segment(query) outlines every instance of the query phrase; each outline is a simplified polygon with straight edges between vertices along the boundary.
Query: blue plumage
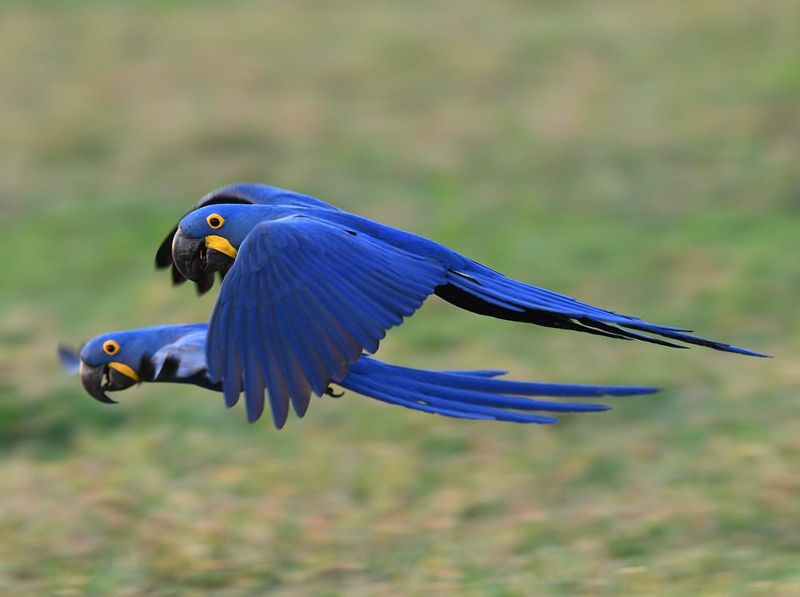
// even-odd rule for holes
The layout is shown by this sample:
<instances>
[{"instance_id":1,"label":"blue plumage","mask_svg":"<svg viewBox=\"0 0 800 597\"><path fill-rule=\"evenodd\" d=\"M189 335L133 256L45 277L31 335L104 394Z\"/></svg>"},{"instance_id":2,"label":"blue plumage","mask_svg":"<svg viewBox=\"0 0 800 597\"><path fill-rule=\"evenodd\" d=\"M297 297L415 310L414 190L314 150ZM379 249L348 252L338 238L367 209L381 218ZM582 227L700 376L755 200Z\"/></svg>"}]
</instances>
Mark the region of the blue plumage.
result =
<instances>
[{"instance_id":1,"label":"blue plumage","mask_svg":"<svg viewBox=\"0 0 800 597\"><path fill-rule=\"evenodd\" d=\"M607 405L535 399L531 396L576 397L625 396L654 393L656 388L632 386L604 386L538 383L498 379L504 371L431 371L397 366L381 362L366 355L360 355L337 384L344 388L379 401L424 412L457 418L545 424L558 422L557 418L539 412L570 413L607 411ZM66 373L74 374L79 364L83 373L88 368L103 368L104 374L118 369L108 369L111 364L124 365L135 378L110 377L98 388L87 388L93 396L98 397L96 392L122 390L140 381L167 383L187 383L218 391L223 389L209 374L205 358L208 327L205 323L173 326L162 326L102 334L81 348L80 355L65 347L59 347L59 357ZM243 385L246 392L249 383L262 384L259 366L244 367ZM288 402L272 402L274 420L283 424L288 413ZM255 420L259 411L255 402L248 402L247 412L249 420ZM119 347L117 354L108 355L103 348L110 340ZM299 416L303 416L308 405L302 402L301 409L294 405ZM331 393L326 385L318 394ZM276 387L284 383L279 376ZM259 344L258 357L263 344Z\"/></svg>"},{"instance_id":2,"label":"blue plumage","mask_svg":"<svg viewBox=\"0 0 800 597\"><path fill-rule=\"evenodd\" d=\"M282 189L261 185L237 184L212 193L182 219L176 231L168 236L156 257L158 266L176 265L178 274L196 281L201 292L210 288L215 269L226 276L210 321L207 352L210 380L222 382L227 404L234 404L243 389L248 417L254 421L263 412L265 387L276 426L284 425L290 403L299 414L306 411L311 392L320 395L331 382L341 382L363 351L374 352L387 331L417 310L428 296L435 294L454 305L482 315L611 337L686 348L678 342L754 356L760 353L689 334L687 330L660 325L583 303L573 298L506 277L434 241L348 213L313 198ZM460 402L459 413L481 417L495 414L486 403L472 408ZM435 395L425 408L452 409L447 395ZM407 388L392 395L396 403L405 399ZM368 379L367 385L376 395L381 392Z\"/></svg>"}]
</instances>

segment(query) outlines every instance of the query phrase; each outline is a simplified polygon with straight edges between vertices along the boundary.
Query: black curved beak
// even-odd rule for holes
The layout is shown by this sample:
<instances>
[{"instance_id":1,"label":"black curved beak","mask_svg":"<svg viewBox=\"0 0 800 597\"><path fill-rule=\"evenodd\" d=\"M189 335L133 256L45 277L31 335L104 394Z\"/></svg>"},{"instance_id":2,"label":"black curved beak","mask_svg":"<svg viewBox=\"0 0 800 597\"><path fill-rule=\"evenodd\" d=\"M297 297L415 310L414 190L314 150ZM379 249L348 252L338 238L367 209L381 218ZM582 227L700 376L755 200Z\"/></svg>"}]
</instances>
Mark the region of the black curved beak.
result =
<instances>
[{"instance_id":1,"label":"black curved beak","mask_svg":"<svg viewBox=\"0 0 800 597\"><path fill-rule=\"evenodd\" d=\"M80 368L80 372L81 384L88 394L98 401L107 404L116 404L116 401L110 398L105 392L108 391L121 391L134 385L137 381L105 365L93 367L81 361Z\"/></svg>"},{"instance_id":2,"label":"black curved beak","mask_svg":"<svg viewBox=\"0 0 800 597\"><path fill-rule=\"evenodd\" d=\"M234 259L227 255L211 248L206 249L206 271L211 272L220 272L223 277L234 263Z\"/></svg>"},{"instance_id":3,"label":"black curved beak","mask_svg":"<svg viewBox=\"0 0 800 597\"><path fill-rule=\"evenodd\" d=\"M88 394L98 401L107 404L115 404L116 402L107 396L104 391L108 381L107 370L107 366L90 367L81 361L80 368L80 374L81 384Z\"/></svg>"},{"instance_id":4,"label":"black curved beak","mask_svg":"<svg viewBox=\"0 0 800 597\"><path fill-rule=\"evenodd\" d=\"M206 246L206 238L196 239L186 237L179 227L173 238L172 251L173 261L178 271L186 278L194 282L207 283L209 289L213 281L213 272L221 272L223 276L232 266L234 259L226 254Z\"/></svg>"},{"instance_id":5,"label":"black curved beak","mask_svg":"<svg viewBox=\"0 0 800 597\"><path fill-rule=\"evenodd\" d=\"M180 273L186 278L197 283L202 278L205 271L206 263L206 254L205 241L203 238L197 239L189 238L184 235L179 227L173 238L172 249L172 256L174 264Z\"/></svg>"}]
</instances>

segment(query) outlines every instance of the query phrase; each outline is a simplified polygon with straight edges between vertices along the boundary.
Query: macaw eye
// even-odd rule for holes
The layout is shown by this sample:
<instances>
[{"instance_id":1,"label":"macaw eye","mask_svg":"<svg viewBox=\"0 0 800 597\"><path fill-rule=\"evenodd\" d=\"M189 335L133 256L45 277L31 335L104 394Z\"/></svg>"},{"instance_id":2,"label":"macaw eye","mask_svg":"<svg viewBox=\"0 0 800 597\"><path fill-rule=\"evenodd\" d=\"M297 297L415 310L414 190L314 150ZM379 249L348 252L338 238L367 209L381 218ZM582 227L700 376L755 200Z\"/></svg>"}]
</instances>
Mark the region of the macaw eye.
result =
<instances>
[{"instance_id":1,"label":"macaw eye","mask_svg":"<svg viewBox=\"0 0 800 597\"><path fill-rule=\"evenodd\" d=\"M224 223L224 218L218 214L214 213L207 216L206 220L209 226L213 229L219 229Z\"/></svg>"},{"instance_id":2,"label":"macaw eye","mask_svg":"<svg viewBox=\"0 0 800 597\"><path fill-rule=\"evenodd\" d=\"M103 345L103 349L106 354L110 355L114 355L118 353L120 346L116 341L112 340L107 340Z\"/></svg>"}]
</instances>

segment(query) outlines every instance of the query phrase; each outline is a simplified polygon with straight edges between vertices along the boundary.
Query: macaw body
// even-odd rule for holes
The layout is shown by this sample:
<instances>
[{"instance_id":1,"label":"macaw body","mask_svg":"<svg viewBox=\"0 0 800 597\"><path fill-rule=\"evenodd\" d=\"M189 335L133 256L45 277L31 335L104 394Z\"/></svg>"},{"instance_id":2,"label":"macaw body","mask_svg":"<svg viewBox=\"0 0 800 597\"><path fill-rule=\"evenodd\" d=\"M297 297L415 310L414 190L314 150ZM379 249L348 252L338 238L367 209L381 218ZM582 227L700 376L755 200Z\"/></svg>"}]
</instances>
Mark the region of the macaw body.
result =
<instances>
[{"instance_id":1,"label":"macaw body","mask_svg":"<svg viewBox=\"0 0 800 597\"><path fill-rule=\"evenodd\" d=\"M210 320L206 350L209 380L221 383L227 405L234 405L243 391L248 418L255 421L264 411L266 390L276 427L284 425L290 404L300 416L307 410L311 393L321 395L331 382L341 383L364 352L374 353L386 331L414 313L432 293L463 309L497 318L683 348L682 342L745 355L765 356L749 350L689 334L685 329L659 325L584 303L570 297L512 279L434 241L351 214L308 196L264 185L237 184L214 191L184 217L158 250L156 262L159 267L173 266L173 279L187 278L196 282L201 293L211 288L215 271L225 277Z\"/></svg>"},{"instance_id":2,"label":"macaw body","mask_svg":"<svg viewBox=\"0 0 800 597\"><path fill-rule=\"evenodd\" d=\"M363 355L350 366L347 373L338 383L341 387L377 400L419 411L457 418L545 424L558 422L558 418L538 412L593 412L607 410L608 406L597 404L553 401L535 399L530 396L575 397L621 396L654 393L656 388L631 386L607 386L537 383L496 379L506 372L493 370L455 371L434 371L395 366ZM82 347L80 354L63 347L58 350L63 368L70 373L80 372L82 384L89 394L103 402L114 402L105 393L123 390L142 382L190 384L217 391L222 391L222 384L210 377L206 361L207 324L194 324L154 327L108 333L95 338ZM335 395L329 387L323 394Z\"/></svg>"}]
</instances>

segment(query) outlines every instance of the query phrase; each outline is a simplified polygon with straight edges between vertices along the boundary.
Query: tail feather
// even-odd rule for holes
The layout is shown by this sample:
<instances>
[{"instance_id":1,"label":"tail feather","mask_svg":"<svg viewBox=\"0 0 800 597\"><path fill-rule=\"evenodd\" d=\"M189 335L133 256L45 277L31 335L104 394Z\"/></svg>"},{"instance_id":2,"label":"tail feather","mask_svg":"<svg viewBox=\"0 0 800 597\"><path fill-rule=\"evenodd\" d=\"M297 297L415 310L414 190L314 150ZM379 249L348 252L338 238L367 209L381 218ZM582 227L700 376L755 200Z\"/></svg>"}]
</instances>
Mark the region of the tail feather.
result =
<instances>
[{"instance_id":1,"label":"tail feather","mask_svg":"<svg viewBox=\"0 0 800 597\"><path fill-rule=\"evenodd\" d=\"M500 371L478 371L458 372L422 370L386 364L364 355L353 365L340 385L345 388L387 403L403 406L412 409L457 418L484 419L524 423L550 424L559 421L555 417L531 413L531 411L558 412L596 412L608 410L609 406L589 403L563 402L534 399L530 396L583 397L639 395L656 392L657 388L633 386L603 386L528 382L497 379Z\"/></svg>"},{"instance_id":2,"label":"tail feather","mask_svg":"<svg viewBox=\"0 0 800 597\"><path fill-rule=\"evenodd\" d=\"M455 401L429 394L422 396L417 392L400 387L394 387L388 390L373 380L363 380L361 386L366 395L388 403L404 406L408 408L459 418L475 418L511 422L549 424L559 421L554 417L522 413L496 408Z\"/></svg>"},{"instance_id":3,"label":"tail feather","mask_svg":"<svg viewBox=\"0 0 800 597\"><path fill-rule=\"evenodd\" d=\"M463 375L477 377L486 377L493 378L505 375L509 372L502 370L452 370L450 371L443 371L443 373L459 375Z\"/></svg>"}]
</instances>

